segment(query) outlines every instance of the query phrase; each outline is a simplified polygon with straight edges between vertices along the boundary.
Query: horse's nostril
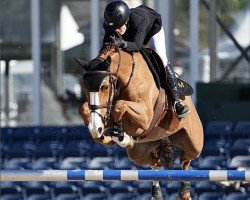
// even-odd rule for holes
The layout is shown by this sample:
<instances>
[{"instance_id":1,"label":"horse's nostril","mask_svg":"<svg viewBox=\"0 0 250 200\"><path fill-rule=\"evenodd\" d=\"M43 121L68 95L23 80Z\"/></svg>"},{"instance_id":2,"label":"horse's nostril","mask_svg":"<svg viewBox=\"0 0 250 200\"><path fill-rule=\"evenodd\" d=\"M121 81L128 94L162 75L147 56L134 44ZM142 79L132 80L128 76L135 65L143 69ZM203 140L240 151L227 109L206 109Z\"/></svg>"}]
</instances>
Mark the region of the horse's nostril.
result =
<instances>
[{"instance_id":1,"label":"horse's nostril","mask_svg":"<svg viewBox=\"0 0 250 200\"><path fill-rule=\"evenodd\" d=\"M100 126L98 129L99 134L102 133L102 128Z\"/></svg>"}]
</instances>

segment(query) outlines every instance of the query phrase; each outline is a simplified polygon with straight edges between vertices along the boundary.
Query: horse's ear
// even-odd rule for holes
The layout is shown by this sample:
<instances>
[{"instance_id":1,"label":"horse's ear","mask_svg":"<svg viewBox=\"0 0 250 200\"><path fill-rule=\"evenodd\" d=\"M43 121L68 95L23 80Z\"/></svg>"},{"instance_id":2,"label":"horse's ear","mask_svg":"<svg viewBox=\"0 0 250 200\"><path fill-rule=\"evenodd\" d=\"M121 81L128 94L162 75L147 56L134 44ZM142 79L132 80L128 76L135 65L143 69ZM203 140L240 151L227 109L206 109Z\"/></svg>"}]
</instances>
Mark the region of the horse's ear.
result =
<instances>
[{"instance_id":1,"label":"horse's ear","mask_svg":"<svg viewBox=\"0 0 250 200\"><path fill-rule=\"evenodd\" d=\"M106 62L106 66L109 67L111 63L111 58L112 57L108 56L105 61Z\"/></svg>"},{"instance_id":2,"label":"horse's ear","mask_svg":"<svg viewBox=\"0 0 250 200\"><path fill-rule=\"evenodd\" d=\"M97 68L100 70L109 70L109 69L111 62L111 58L109 55L105 60L98 64L99 67Z\"/></svg>"},{"instance_id":3,"label":"horse's ear","mask_svg":"<svg viewBox=\"0 0 250 200\"><path fill-rule=\"evenodd\" d=\"M107 70L108 70L111 63L111 57L109 56L103 61L102 62L100 66L102 66L102 69Z\"/></svg>"},{"instance_id":4,"label":"horse's ear","mask_svg":"<svg viewBox=\"0 0 250 200\"><path fill-rule=\"evenodd\" d=\"M73 57L81 67L85 70L87 70L87 69L89 66L89 62L84 60L78 59L74 57Z\"/></svg>"}]
</instances>

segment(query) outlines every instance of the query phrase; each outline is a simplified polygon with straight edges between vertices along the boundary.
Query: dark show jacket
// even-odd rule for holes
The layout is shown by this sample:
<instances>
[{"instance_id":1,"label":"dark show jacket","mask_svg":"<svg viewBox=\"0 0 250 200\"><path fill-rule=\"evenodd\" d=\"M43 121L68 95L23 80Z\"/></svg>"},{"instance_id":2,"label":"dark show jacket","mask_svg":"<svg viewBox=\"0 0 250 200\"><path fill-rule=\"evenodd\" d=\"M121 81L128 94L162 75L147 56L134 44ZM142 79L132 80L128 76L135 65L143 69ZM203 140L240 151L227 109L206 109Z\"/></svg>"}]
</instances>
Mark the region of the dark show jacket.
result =
<instances>
[{"instance_id":1,"label":"dark show jacket","mask_svg":"<svg viewBox=\"0 0 250 200\"><path fill-rule=\"evenodd\" d=\"M128 24L128 28L122 37L127 43L127 47L126 47L125 51L132 52L139 51L143 45L145 45L148 43L152 36L159 32L162 26L162 24L161 15L152 9L146 6L142 5L140 6L135 8L129 9L131 10L131 14L129 18ZM114 35L114 32L110 32L108 26L104 23L103 22L103 26L105 30L105 35L103 40L103 44L107 41L110 35Z\"/></svg>"}]
</instances>

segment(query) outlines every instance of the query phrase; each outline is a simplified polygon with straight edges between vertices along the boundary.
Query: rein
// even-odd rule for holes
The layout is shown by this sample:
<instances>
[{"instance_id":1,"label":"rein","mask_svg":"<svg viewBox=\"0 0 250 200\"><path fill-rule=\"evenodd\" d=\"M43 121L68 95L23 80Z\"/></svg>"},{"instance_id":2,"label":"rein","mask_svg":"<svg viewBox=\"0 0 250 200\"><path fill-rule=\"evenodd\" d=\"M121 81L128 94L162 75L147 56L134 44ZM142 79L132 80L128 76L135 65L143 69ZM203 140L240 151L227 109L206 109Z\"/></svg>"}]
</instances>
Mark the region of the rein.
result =
<instances>
[{"instance_id":1,"label":"rein","mask_svg":"<svg viewBox=\"0 0 250 200\"><path fill-rule=\"evenodd\" d=\"M97 114L101 117L104 124L107 125L110 120L110 115L112 107L116 100L118 100L120 97L120 85L118 81L119 72L121 60L121 55L119 49L117 51L119 58L117 69L113 76L110 71L110 67L108 70L96 70L86 71L85 74L101 74L106 75L104 78L108 76L109 76L109 82L111 86L109 93L109 99L107 103L99 105L91 104L89 106L91 114L93 112ZM125 88L128 87L134 73L135 63L133 54L131 54L132 58L132 68L130 76L128 81L126 85L125 84ZM107 111L104 117L100 116L102 115L95 110L102 109L106 107ZM103 61L104 59L100 57L95 58ZM114 97L112 100L112 92L114 89Z\"/></svg>"}]
</instances>

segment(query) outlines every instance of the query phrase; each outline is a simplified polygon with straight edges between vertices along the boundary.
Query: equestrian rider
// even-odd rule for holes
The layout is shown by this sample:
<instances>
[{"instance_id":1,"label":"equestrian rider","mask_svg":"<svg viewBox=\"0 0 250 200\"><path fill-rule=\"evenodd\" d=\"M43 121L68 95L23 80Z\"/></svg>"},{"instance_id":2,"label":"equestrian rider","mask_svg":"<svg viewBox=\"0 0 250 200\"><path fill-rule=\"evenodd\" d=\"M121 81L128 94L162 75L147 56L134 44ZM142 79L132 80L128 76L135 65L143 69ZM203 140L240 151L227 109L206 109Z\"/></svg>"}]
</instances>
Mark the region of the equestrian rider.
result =
<instances>
[{"instance_id":1,"label":"equestrian rider","mask_svg":"<svg viewBox=\"0 0 250 200\"><path fill-rule=\"evenodd\" d=\"M130 52L138 52L143 45L147 45L157 53L161 58L166 69L168 86L170 88L172 95L174 99L174 108L179 119L183 119L190 111L189 107L180 101L179 96L176 77L174 72L168 61L166 54L165 39L164 31L162 25L161 15L152 9L142 5L138 7L129 9L128 5L122 1L113 1L106 6L104 13L104 21L103 26L105 30L105 35L103 39L103 44L109 40L110 36L116 32L122 35L122 39L116 37L115 40L116 44L125 51Z\"/></svg>"}]
</instances>

